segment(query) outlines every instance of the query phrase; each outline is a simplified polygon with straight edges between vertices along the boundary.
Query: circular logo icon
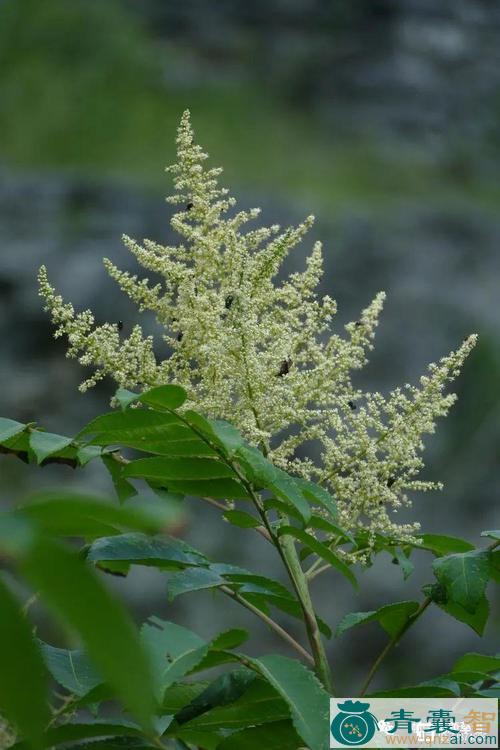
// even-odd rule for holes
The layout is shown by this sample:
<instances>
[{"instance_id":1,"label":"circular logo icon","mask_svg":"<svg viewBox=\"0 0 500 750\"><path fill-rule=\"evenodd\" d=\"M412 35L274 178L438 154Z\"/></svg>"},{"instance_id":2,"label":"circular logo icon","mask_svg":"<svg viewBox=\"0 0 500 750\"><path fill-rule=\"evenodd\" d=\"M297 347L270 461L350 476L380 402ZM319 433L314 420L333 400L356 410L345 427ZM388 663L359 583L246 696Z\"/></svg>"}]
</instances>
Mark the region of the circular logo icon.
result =
<instances>
[{"instance_id":1,"label":"circular logo icon","mask_svg":"<svg viewBox=\"0 0 500 750\"><path fill-rule=\"evenodd\" d=\"M350 700L337 705L339 712L334 718L331 724L331 732L335 740L339 743L350 746L355 746L362 745L372 739L378 727L377 719L373 714L368 711L370 704Z\"/></svg>"}]
</instances>

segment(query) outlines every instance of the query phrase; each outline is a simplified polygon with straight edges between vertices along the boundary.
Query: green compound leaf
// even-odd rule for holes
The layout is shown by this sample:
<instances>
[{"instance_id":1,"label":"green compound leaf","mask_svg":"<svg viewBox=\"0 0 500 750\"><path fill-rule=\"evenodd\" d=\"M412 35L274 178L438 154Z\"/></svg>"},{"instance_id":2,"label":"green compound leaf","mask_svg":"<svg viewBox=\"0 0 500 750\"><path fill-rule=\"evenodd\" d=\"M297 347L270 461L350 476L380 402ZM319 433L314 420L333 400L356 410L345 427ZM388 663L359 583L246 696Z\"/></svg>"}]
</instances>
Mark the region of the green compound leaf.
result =
<instances>
[{"instance_id":1,"label":"green compound leaf","mask_svg":"<svg viewBox=\"0 0 500 750\"><path fill-rule=\"evenodd\" d=\"M439 558L434 561L432 566L436 577L440 584L445 588L447 595L447 603L457 604L470 613L474 613L483 597L490 574L490 563L488 551L474 550L468 552L454 554Z\"/></svg>"},{"instance_id":2,"label":"green compound leaf","mask_svg":"<svg viewBox=\"0 0 500 750\"><path fill-rule=\"evenodd\" d=\"M151 677L148 661L140 646L135 627L122 605L113 599L93 570L87 567L74 553L49 540L37 540L21 562L21 567L26 577L65 627L69 627L80 635L90 658L107 683L114 688L117 696L145 727L150 725L154 707Z\"/></svg>"},{"instance_id":3,"label":"green compound leaf","mask_svg":"<svg viewBox=\"0 0 500 750\"><path fill-rule=\"evenodd\" d=\"M72 444L72 438L46 432L36 430L31 433L29 439L29 445L36 458L38 464L40 465L46 458L59 453Z\"/></svg>"},{"instance_id":4,"label":"green compound leaf","mask_svg":"<svg viewBox=\"0 0 500 750\"><path fill-rule=\"evenodd\" d=\"M91 662L83 650L70 650L57 648L41 641L40 646L43 658L48 669L54 679L69 692L82 698L95 688L103 683L103 679Z\"/></svg>"},{"instance_id":5,"label":"green compound leaf","mask_svg":"<svg viewBox=\"0 0 500 750\"><path fill-rule=\"evenodd\" d=\"M375 611L348 613L342 620L338 626L336 632L337 637L352 627L374 621L378 622L390 637L394 637L404 626L420 607L417 601L404 601L386 605Z\"/></svg>"},{"instance_id":6,"label":"green compound leaf","mask_svg":"<svg viewBox=\"0 0 500 750\"><path fill-rule=\"evenodd\" d=\"M311 535L304 531L291 526L281 526L278 532L278 536L289 535L303 543L306 547L314 552L344 575L355 588L357 588L357 580L347 564L342 561L327 545L317 540Z\"/></svg>"},{"instance_id":7,"label":"green compound leaf","mask_svg":"<svg viewBox=\"0 0 500 750\"><path fill-rule=\"evenodd\" d=\"M37 748L42 747L42 735L49 718L47 699L47 673L39 650L33 638L30 625L23 614L15 598L0 578L0 703L2 712L9 721L20 730L32 746Z\"/></svg>"},{"instance_id":8,"label":"green compound leaf","mask_svg":"<svg viewBox=\"0 0 500 750\"><path fill-rule=\"evenodd\" d=\"M322 687L314 674L298 661L278 655L271 655L250 660L262 675L275 689L288 705L295 729L310 750L328 750L328 733L324 728L328 726L329 704L329 695Z\"/></svg>"}]
</instances>

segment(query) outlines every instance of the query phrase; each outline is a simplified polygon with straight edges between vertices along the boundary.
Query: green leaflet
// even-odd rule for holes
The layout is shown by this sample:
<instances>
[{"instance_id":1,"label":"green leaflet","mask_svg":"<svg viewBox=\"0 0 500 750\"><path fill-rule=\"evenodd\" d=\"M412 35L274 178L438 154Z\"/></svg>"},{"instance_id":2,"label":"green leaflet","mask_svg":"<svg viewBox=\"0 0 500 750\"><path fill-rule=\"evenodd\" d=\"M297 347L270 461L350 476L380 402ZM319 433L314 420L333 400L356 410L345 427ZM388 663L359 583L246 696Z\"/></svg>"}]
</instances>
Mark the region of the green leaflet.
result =
<instances>
[{"instance_id":1,"label":"green leaflet","mask_svg":"<svg viewBox=\"0 0 500 750\"><path fill-rule=\"evenodd\" d=\"M217 750L256 750L256 748L261 748L267 750L297 750L303 747L303 744L293 727L291 721L279 721L270 723L236 732L224 740L217 746Z\"/></svg>"},{"instance_id":2,"label":"green leaflet","mask_svg":"<svg viewBox=\"0 0 500 750\"><path fill-rule=\"evenodd\" d=\"M185 707L191 704L195 699L199 695L208 687L208 682L204 681L202 682L179 682L166 689L161 708L162 711L172 715L176 715Z\"/></svg>"},{"instance_id":3,"label":"green leaflet","mask_svg":"<svg viewBox=\"0 0 500 750\"><path fill-rule=\"evenodd\" d=\"M127 465L122 472L122 477L134 477L162 483L172 491L191 495L218 498L247 499L249 494L237 478L235 472L226 464L219 460L203 457L188 457L166 458L155 457L136 460Z\"/></svg>"},{"instance_id":4,"label":"green leaflet","mask_svg":"<svg viewBox=\"0 0 500 750\"><path fill-rule=\"evenodd\" d=\"M126 721L114 719L114 720L97 719L92 721L65 724L49 729L45 732L43 737L44 747L52 747L71 742L75 742L79 740L108 737L112 739L118 737L138 737L142 736L142 732L138 726ZM24 743L17 743L12 750L24 750ZM80 744L76 747L81 748Z\"/></svg>"},{"instance_id":5,"label":"green leaflet","mask_svg":"<svg viewBox=\"0 0 500 750\"><path fill-rule=\"evenodd\" d=\"M80 650L70 650L57 648L41 641L40 646L42 655L46 665L52 676L57 682L69 692L80 697L84 696L103 683L103 679L93 665L84 651Z\"/></svg>"},{"instance_id":6,"label":"green leaflet","mask_svg":"<svg viewBox=\"0 0 500 750\"><path fill-rule=\"evenodd\" d=\"M93 459L101 457L103 453L103 449L99 446L87 445L77 449L76 455L78 460L79 465L83 467Z\"/></svg>"},{"instance_id":7,"label":"green leaflet","mask_svg":"<svg viewBox=\"0 0 500 750\"><path fill-rule=\"evenodd\" d=\"M434 697L452 697L457 695L456 688L450 680L450 686L429 684L428 686L424 684L399 688L399 689L380 691L368 694L368 697L401 697L405 698Z\"/></svg>"},{"instance_id":8,"label":"green leaflet","mask_svg":"<svg viewBox=\"0 0 500 750\"><path fill-rule=\"evenodd\" d=\"M241 645L248 639L249 635L246 630L238 628L233 628L222 632L213 639L210 644L210 648L216 650L233 649Z\"/></svg>"},{"instance_id":9,"label":"green leaflet","mask_svg":"<svg viewBox=\"0 0 500 750\"><path fill-rule=\"evenodd\" d=\"M391 552L394 556L394 560L400 567L402 571L404 580L407 580L414 570L414 566L407 555L398 547L391 548Z\"/></svg>"},{"instance_id":10,"label":"green leaflet","mask_svg":"<svg viewBox=\"0 0 500 750\"><path fill-rule=\"evenodd\" d=\"M470 613L474 613L483 597L490 573L489 552L480 550L474 550L468 552L449 555L445 557L437 558L433 563L433 569L437 579L444 587L448 597L447 602L458 605Z\"/></svg>"},{"instance_id":11,"label":"green leaflet","mask_svg":"<svg viewBox=\"0 0 500 750\"><path fill-rule=\"evenodd\" d=\"M49 717L46 692L47 688L47 673L39 650L33 638L30 625L21 611L17 601L0 578L0 704L7 719L21 730L32 746L37 748L42 746L42 734Z\"/></svg>"},{"instance_id":12,"label":"green leaflet","mask_svg":"<svg viewBox=\"0 0 500 750\"><path fill-rule=\"evenodd\" d=\"M125 440L146 440L152 438L161 438L165 430L175 425L184 426L178 415L146 409L132 409L124 412L117 411L108 413L100 416L88 423L78 434L78 438L93 435L92 443L96 445L108 445Z\"/></svg>"},{"instance_id":13,"label":"green leaflet","mask_svg":"<svg viewBox=\"0 0 500 750\"><path fill-rule=\"evenodd\" d=\"M243 511L233 510L225 511L223 515L225 519L234 525L243 528L254 528L260 525L261 523L258 519Z\"/></svg>"},{"instance_id":14,"label":"green leaflet","mask_svg":"<svg viewBox=\"0 0 500 750\"><path fill-rule=\"evenodd\" d=\"M163 482L187 480L192 481L225 478L236 478L235 472L226 464L216 459L201 457L156 457L140 459L133 461L123 468L123 476L152 479Z\"/></svg>"},{"instance_id":15,"label":"green leaflet","mask_svg":"<svg viewBox=\"0 0 500 750\"><path fill-rule=\"evenodd\" d=\"M328 734L325 730L328 726L329 704L329 695L322 687L314 674L298 661L278 655L271 655L250 660L266 680L270 683L286 702L289 708L295 729L310 750L328 750Z\"/></svg>"},{"instance_id":16,"label":"green leaflet","mask_svg":"<svg viewBox=\"0 0 500 750\"><path fill-rule=\"evenodd\" d=\"M250 694L257 680L257 675L252 671L246 668L239 668L225 674L220 675L179 712L175 716L176 722L181 725L189 723L189 728L216 730L222 727L243 727L253 723L257 723L255 713L252 721L248 705L251 701L255 712L255 700L254 693ZM264 697L260 697L260 701L270 699L275 691L267 692ZM242 717L241 707L243 707L246 718ZM230 708L226 708L227 704L231 704ZM261 684L267 687L266 683Z\"/></svg>"},{"instance_id":17,"label":"green leaflet","mask_svg":"<svg viewBox=\"0 0 500 750\"><path fill-rule=\"evenodd\" d=\"M11 438L21 433L26 429L26 425L10 419L0 417L0 444L2 444Z\"/></svg>"},{"instance_id":18,"label":"green leaflet","mask_svg":"<svg viewBox=\"0 0 500 750\"><path fill-rule=\"evenodd\" d=\"M378 622L390 637L395 637L419 608L418 602L412 601L405 601L386 605L375 611L350 613L345 616L337 627L336 636L339 636L349 629L358 625L374 621Z\"/></svg>"},{"instance_id":19,"label":"green leaflet","mask_svg":"<svg viewBox=\"0 0 500 750\"><path fill-rule=\"evenodd\" d=\"M484 595L479 601L474 612L470 612L460 605L452 601L444 602L436 602L439 607L445 612L456 619L466 624L474 630L478 635L483 635L486 624L488 620L490 609L488 599Z\"/></svg>"},{"instance_id":20,"label":"green leaflet","mask_svg":"<svg viewBox=\"0 0 500 750\"><path fill-rule=\"evenodd\" d=\"M102 674L104 679L116 690L116 694L144 726L150 725L154 705L149 667L147 660L140 646L134 625L122 605L113 599L95 573L84 564L74 553L51 541L39 539L35 541L28 552L21 561L21 567L26 577L65 627L70 627L79 634L92 661Z\"/></svg>"},{"instance_id":21,"label":"green leaflet","mask_svg":"<svg viewBox=\"0 0 500 750\"><path fill-rule=\"evenodd\" d=\"M117 497L121 503L136 495L137 491L131 483L122 477L122 468L120 464L116 462L112 455L102 455L102 462L109 473L114 486Z\"/></svg>"},{"instance_id":22,"label":"green leaflet","mask_svg":"<svg viewBox=\"0 0 500 750\"><path fill-rule=\"evenodd\" d=\"M191 568L178 573L170 578L168 584L168 597L171 602L178 596L184 593L206 589L215 588L227 583L225 579L215 571L209 568Z\"/></svg>"},{"instance_id":23,"label":"green leaflet","mask_svg":"<svg viewBox=\"0 0 500 750\"><path fill-rule=\"evenodd\" d=\"M191 631L174 623L163 621L158 618L151 618L149 623L144 624L141 629L141 641L150 658L150 662L154 677L156 699L161 703L166 689L188 673L201 661L208 651L209 644Z\"/></svg>"},{"instance_id":24,"label":"green leaflet","mask_svg":"<svg viewBox=\"0 0 500 750\"><path fill-rule=\"evenodd\" d=\"M54 454L59 453L72 444L72 438L37 430L30 433L29 445L33 453L36 457L37 463L40 464L47 458Z\"/></svg>"},{"instance_id":25,"label":"green leaflet","mask_svg":"<svg viewBox=\"0 0 500 750\"><path fill-rule=\"evenodd\" d=\"M139 401L144 404L155 409L173 410L178 408L183 405L187 397L186 391L182 387L172 384L155 387L145 392L138 397Z\"/></svg>"},{"instance_id":26,"label":"green leaflet","mask_svg":"<svg viewBox=\"0 0 500 750\"><path fill-rule=\"evenodd\" d=\"M224 564L212 563L208 567L195 569L191 568L176 574L169 579L168 586L168 592L170 601L180 594L206 589L217 588L224 585L235 591L243 598L264 612L268 612L268 605L272 605L285 612L297 618L302 619L302 610L298 601L287 588L278 582L266 577L253 574L241 568ZM331 629L319 618L318 624L322 633L331 638Z\"/></svg>"},{"instance_id":27,"label":"green leaflet","mask_svg":"<svg viewBox=\"0 0 500 750\"><path fill-rule=\"evenodd\" d=\"M456 661L453 666L453 672L474 671L487 672L485 673L494 672L500 669L500 656L495 656L485 655L472 652L465 654Z\"/></svg>"},{"instance_id":28,"label":"green leaflet","mask_svg":"<svg viewBox=\"0 0 500 750\"><path fill-rule=\"evenodd\" d=\"M169 507L165 505L163 513L158 506L153 509L145 503L132 508L113 505L103 499L69 492L45 492L33 497L30 503L19 507L16 512L36 523L38 528L51 534L71 536L93 536L117 534L129 529L147 532L158 532L164 527L169 518Z\"/></svg>"},{"instance_id":29,"label":"green leaflet","mask_svg":"<svg viewBox=\"0 0 500 750\"><path fill-rule=\"evenodd\" d=\"M118 388L114 395L114 400L120 407L124 412L128 407L129 405L137 401L140 395L127 389L122 388Z\"/></svg>"},{"instance_id":30,"label":"green leaflet","mask_svg":"<svg viewBox=\"0 0 500 750\"><path fill-rule=\"evenodd\" d=\"M263 456L261 452L255 448L243 446L237 450L235 456L242 464L250 480L258 487L267 489L273 492L283 500L296 508L305 522L309 520L311 513L309 503L304 496L299 485L294 478L275 466Z\"/></svg>"},{"instance_id":31,"label":"green leaflet","mask_svg":"<svg viewBox=\"0 0 500 750\"><path fill-rule=\"evenodd\" d=\"M308 480L297 478L295 480L306 498L313 504L319 505L328 510L332 519L336 519L338 515L337 505L330 493L322 487Z\"/></svg>"},{"instance_id":32,"label":"green leaflet","mask_svg":"<svg viewBox=\"0 0 500 750\"><path fill-rule=\"evenodd\" d=\"M189 410L183 413L183 418L190 427L194 434L207 441L213 446L217 448L219 454L223 455L227 458L231 458L239 448L245 445L245 441L239 431L231 424L228 421L208 419L194 411Z\"/></svg>"},{"instance_id":33,"label":"green leaflet","mask_svg":"<svg viewBox=\"0 0 500 750\"><path fill-rule=\"evenodd\" d=\"M168 489L174 492L180 493L197 497L209 497L215 499L249 499L249 494L240 482L230 478L221 478L223 479L191 480L178 480L168 481Z\"/></svg>"},{"instance_id":34,"label":"green leaflet","mask_svg":"<svg viewBox=\"0 0 500 750\"><path fill-rule=\"evenodd\" d=\"M186 566L208 565L209 561L200 553L181 540L165 535L154 537L139 533L130 533L116 536L101 538L95 541L90 547L87 555L87 559L94 562L109 561L117 561L156 566L162 568L176 569Z\"/></svg>"},{"instance_id":35,"label":"green leaflet","mask_svg":"<svg viewBox=\"0 0 500 750\"><path fill-rule=\"evenodd\" d=\"M414 545L416 549L427 549L438 556L443 556L452 553L466 552L474 549L474 545L460 538L445 535L423 534L419 536L421 544Z\"/></svg>"},{"instance_id":36,"label":"green leaflet","mask_svg":"<svg viewBox=\"0 0 500 750\"><path fill-rule=\"evenodd\" d=\"M258 679L245 693L240 699L233 702L228 700L224 701L232 705L226 705L222 702L214 708L206 708L204 713L185 724L187 729L196 729L216 731L220 728L235 730L266 723L289 719L290 712L286 703L271 686ZM228 678L230 675L223 675L222 679Z\"/></svg>"}]
</instances>

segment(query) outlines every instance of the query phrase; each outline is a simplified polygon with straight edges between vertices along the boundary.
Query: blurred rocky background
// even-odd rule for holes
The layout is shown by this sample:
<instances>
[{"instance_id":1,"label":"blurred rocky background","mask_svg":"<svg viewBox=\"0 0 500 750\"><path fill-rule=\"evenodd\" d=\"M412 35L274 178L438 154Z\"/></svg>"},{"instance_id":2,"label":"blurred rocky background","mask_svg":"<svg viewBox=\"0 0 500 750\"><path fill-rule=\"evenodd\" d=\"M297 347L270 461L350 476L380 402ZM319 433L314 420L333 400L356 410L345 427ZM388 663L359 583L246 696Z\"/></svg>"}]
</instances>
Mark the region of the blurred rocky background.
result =
<instances>
[{"instance_id":1,"label":"blurred rocky background","mask_svg":"<svg viewBox=\"0 0 500 750\"><path fill-rule=\"evenodd\" d=\"M312 211L318 219L313 235L325 243L327 272L322 287L339 300L339 326L358 312L380 288L389 293L373 359L363 376L363 384L382 389L418 378L429 362L448 352L467 334L477 330L481 340L457 386L461 401L428 443L428 476L444 479L444 492L416 498L412 514L430 531L464 536L476 542L481 529L494 527L499 487L499 426L500 106L500 5L487 0L256 0L249 3L197 0L0 0L0 414L24 421L36 420L55 432L70 433L107 406L113 387L109 382L84 397L75 390L83 375L76 364L64 359L64 342L55 342L36 290L35 273L43 261L56 285L78 308L93 307L99 320L122 320L131 327L135 313L101 268L103 254L130 269L134 265L120 243L121 233L168 241L170 210L162 198L171 189L162 167L172 161L174 131L183 108L190 107L197 134L244 207L262 205L265 223L298 221ZM428 615L432 638L422 622L393 655L381 689L394 679L407 684L449 669L460 652L498 649L500 614L497 598L484 643L470 630L437 611ZM245 612L208 594L167 605L164 578L139 569L115 588L132 598L139 618L154 612L179 620L208 636L221 627L249 622ZM365 574L357 602L346 582L333 575L316 583L323 617L335 624L345 613L415 596L431 575L422 553L420 571L403 587L400 570L386 557ZM233 561L272 575L277 560L259 542L220 523L215 511L190 503L187 538L217 559ZM105 473L91 468L79 475L64 467L36 470L4 457L0 463L0 498L5 504L38 488L60 483L109 491ZM331 644L346 694L356 690L361 673L383 642L374 625ZM277 648L273 637L257 624L253 647L260 652ZM308 243L290 259L288 269L301 267Z\"/></svg>"}]
</instances>

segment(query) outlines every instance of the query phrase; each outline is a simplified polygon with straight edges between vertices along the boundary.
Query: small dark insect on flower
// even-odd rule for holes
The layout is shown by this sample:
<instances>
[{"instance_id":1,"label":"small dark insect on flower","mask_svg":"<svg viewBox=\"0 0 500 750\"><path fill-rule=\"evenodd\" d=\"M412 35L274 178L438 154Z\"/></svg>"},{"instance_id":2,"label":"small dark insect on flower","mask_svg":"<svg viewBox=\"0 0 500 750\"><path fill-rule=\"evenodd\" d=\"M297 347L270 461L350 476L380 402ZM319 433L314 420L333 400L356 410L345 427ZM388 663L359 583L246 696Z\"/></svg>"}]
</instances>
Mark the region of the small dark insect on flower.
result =
<instances>
[{"instance_id":1,"label":"small dark insect on flower","mask_svg":"<svg viewBox=\"0 0 500 750\"><path fill-rule=\"evenodd\" d=\"M347 402L349 407L352 411L355 411L357 408L357 406L354 401L350 400Z\"/></svg>"},{"instance_id":2,"label":"small dark insect on flower","mask_svg":"<svg viewBox=\"0 0 500 750\"><path fill-rule=\"evenodd\" d=\"M355 327L359 327L358 328L362 326L363 325L362 321L359 320L355 322Z\"/></svg>"},{"instance_id":3,"label":"small dark insect on flower","mask_svg":"<svg viewBox=\"0 0 500 750\"><path fill-rule=\"evenodd\" d=\"M228 295L225 300L225 307L228 311L230 309L233 303L234 299L233 295Z\"/></svg>"},{"instance_id":4,"label":"small dark insect on flower","mask_svg":"<svg viewBox=\"0 0 500 750\"><path fill-rule=\"evenodd\" d=\"M193 207L194 206L193 202L188 202L186 205L186 211L190 211Z\"/></svg>"},{"instance_id":5,"label":"small dark insect on flower","mask_svg":"<svg viewBox=\"0 0 500 750\"><path fill-rule=\"evenodd\" d=\"M392 487L396 480L396 478L394 477L389 477L387 481L387 486L388 488Z\"/></svg>"},{"instance_id":6,"label":"small dark insect on flower","mask_svg":"<svg viewBox=\"0 0 500 750\"><path fill-rule=\"evenodd\" d=\"M286 359L281 363L279 372L277 374L278 377L282 377L290 372L290 368L293 363L290 357Z\"/></svg>"},{"instance_id":7,"label":"small dark insect on flower","mask_svg":"<svg viewBox=\"0 0 500 750\"><path fill-rule=\"evenodd\" d=\"M119 331L122 331L124 326L124 324L122 320L119 320L117 324L117 327Z\"/></svg>"},{"instance_id":8,"label":"small dark insect on flower","mask_svg":"<svg viewBox=\"0 0 500 750\"><path fill-rule=\"evenodd\" d=\"M181 330L177 335L176 339L177 339L178 342L181 342L183 338L183 333Z\"/></svg>"}]
</instances>

